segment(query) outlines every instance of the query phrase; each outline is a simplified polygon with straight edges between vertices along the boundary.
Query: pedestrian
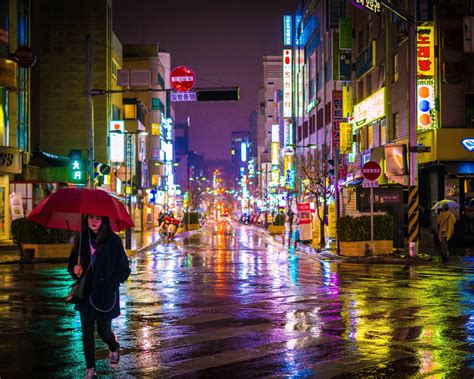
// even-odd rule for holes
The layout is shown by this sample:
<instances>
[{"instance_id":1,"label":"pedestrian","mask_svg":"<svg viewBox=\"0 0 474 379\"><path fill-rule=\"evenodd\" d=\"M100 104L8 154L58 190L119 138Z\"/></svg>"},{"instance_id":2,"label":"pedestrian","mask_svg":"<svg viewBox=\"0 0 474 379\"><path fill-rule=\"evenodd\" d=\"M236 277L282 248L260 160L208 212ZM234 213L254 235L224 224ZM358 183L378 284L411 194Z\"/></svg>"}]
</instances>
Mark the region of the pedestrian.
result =
<instances>
[{"instance_id":1,"label":"pedestrian","mask_svg":"<svg viewBox=\"0 0 474 379\"><path fill-rule=\"evenodd\" d=\"M440 243L440 250L442 259L445 263L448 259L449 254L448 249L448 243L449 239L453 236L454 232L454 225L456 221L454 216L452 212L450 212L448 204L443 204L441 212L437 215L438 231L438 236Z\"/></svg>"},{"instance_id":2,"label":"pedestrian","mask_svg":"<svg viewBox=\"0 0 474 379\"><path fill-rule=\"evenodd\" d=\"M120 354L119 350L120 346L115 335L111 329L111 321L120 315L119 285L129 277L130 273L129 263L120 237L112 231L108 217L88 215L83 218L81 232L70 255L68 267L68 271L74 280L82 275L86 275L86 283L84 300L75 305L75 310L80 312L83 346L86 364L86 373L85 378L97 378L95 356L95 325L97 325L97 330L100 337L109 346L109 361L111 367L115 367L119 362ZM81 265L77 263L79 256Z\"/></svg>"}]
</instances>

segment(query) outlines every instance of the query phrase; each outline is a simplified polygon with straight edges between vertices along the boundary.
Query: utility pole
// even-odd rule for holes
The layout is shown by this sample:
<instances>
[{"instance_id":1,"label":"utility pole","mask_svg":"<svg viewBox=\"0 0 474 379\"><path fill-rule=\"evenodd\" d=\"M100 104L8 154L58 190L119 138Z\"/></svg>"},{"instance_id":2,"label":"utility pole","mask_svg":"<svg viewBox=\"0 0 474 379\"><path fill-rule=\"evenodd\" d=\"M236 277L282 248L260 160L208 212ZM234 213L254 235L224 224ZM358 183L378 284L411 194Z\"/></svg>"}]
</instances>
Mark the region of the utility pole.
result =
<instances>
[{"instance_id":1,"label":"utility pole","mask_svg":"<svg viewBox=\"0 0 474 379\"><path fill-rule=\"evenodd\" d=\"M92 39L90 34L87 33L85 43L85 63L86 65L85 69L86 73L85 88L86 92L87 124L88 152L88 179L87 183L89 188L93 188L94 172L94 133L93 114L93 110L92 83Z\"/></svg>"},{"instance_id":2,"label":"utility pole","mask_svg":"<svg viewBox=\"0 0 474 379\"><path fill-rule=\"evenodd\" d=\"M408 205L408 232L409 252L411 257L416 257L418 252L419 223L418 204L418 183L417 136L417 90L416 92L417 84L417 28L417 23L416 19L417 11L417 1L412 1L408 2L409 6L408 13L398 9L392 4L386 0L381 0L381 5L408 22L409 28L408 55L409 79L408 96L409 94L409 120L408 124L409 138L409 182Z\"/></svg>"},{"instance_id":3,"label":"utility pole","mask_svg":"<svg viewBox=\"0 0 474 379\"><path fill-rule=\"evenodd\" d=\"M417 1L411 1L409 10L410 14L409 27L409 65L410 69L409 78L409 102L410 106L409 121L409 140L410 162L410 180L408 210L408 224L409 252L411 257L416 257L418 250L419 224L418 203L418 183L417 136L417 119L416 115L417 111L416 89L417 83L417 69L416 40L417 36L416 31L416 13Z\"/></svg>"}]
</instances>

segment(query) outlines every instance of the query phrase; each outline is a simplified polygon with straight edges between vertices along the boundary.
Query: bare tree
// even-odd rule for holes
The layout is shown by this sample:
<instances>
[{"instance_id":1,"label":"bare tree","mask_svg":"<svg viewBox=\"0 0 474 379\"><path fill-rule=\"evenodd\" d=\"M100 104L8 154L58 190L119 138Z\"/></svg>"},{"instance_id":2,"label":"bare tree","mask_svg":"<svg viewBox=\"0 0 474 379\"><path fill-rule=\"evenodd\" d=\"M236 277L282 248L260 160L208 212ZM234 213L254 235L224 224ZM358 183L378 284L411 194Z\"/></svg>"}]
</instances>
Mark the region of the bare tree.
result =
<instances>
[{"instance_id":1,"label":"bare tree","mask_svg":"<svg viewBox=\"0 0 474 379\"><path fill-rule=\"evenodd\" d=\"M328 212L328 202L330 198L334 196L334 187L332 184L332 177L329 173L327 158L330 152L328 146L324 144L317 149L298 156L295 160L296 171L296 175L305 191L313 195L316 206L316 214L320 222L320 239L319 243L322 248L326 244L325 237L324 227Z\"/></svg>"}]
</instances>

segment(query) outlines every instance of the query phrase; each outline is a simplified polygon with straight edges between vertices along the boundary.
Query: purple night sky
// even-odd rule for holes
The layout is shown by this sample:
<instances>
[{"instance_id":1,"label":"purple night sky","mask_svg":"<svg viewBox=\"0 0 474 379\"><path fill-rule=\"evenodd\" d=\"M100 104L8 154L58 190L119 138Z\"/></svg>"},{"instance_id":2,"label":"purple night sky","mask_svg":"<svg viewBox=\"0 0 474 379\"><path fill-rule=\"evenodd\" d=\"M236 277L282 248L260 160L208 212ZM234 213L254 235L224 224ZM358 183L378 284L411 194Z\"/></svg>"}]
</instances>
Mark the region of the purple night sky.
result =
<instances>
[{"instance_id":1,"label":"purple night sky","mask_svg":"<svg viewBox=\"0 0 474 379\"><path fill-rule=\"evenodd\" d=\"M283 14L293 14L299 0L126 0L113 0L114 30L122 43L160 43L160 49L171 54L172 67L184 65L193 69L197 78L196 87L240 86L240 100L236 102L203 102L174 104L177 122L184 122L189 115L191 121L190 132L190 148L210 159L230 159L230 143L231 131L248 130L248 119L251 112L257 109L257 90L263 85L262 55L281 55Z\"/></svg>"}]
</instances>

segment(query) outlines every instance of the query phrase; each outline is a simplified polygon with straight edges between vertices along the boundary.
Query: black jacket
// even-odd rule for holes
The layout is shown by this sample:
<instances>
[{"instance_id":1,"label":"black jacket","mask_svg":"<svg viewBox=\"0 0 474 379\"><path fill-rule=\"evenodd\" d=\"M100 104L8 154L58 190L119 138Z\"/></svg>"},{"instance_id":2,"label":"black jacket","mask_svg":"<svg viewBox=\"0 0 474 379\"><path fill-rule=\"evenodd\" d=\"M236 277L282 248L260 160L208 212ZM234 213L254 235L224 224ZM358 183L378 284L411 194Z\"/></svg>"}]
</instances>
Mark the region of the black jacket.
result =
<instances>
[{"instance_id":1,"label":"black jacket","mask_svg":"<svg viewBox=\"0 0 474 379\"><path fill-rule=\"evenodd\" d=\"M94 309L95 319L106 320L117 318L120 314L119 284L125 281L129 276L131 271L129 267L129 262L123 247L122 242L119 236L113 233L107 240L104 246L95 252L95 261L89 270L86 277L85 300L75 305L75 309L84 312ZM91 261L91 257L88 233L84 232L82 237L81 260L81 264L85 273ZM73 279L78 278L74 273L74 267L77 263L78 251L73 249L69 258L68 271ZM97 308L107 312L96 311L92 304Z\"/></svg>"}]
</instances>

